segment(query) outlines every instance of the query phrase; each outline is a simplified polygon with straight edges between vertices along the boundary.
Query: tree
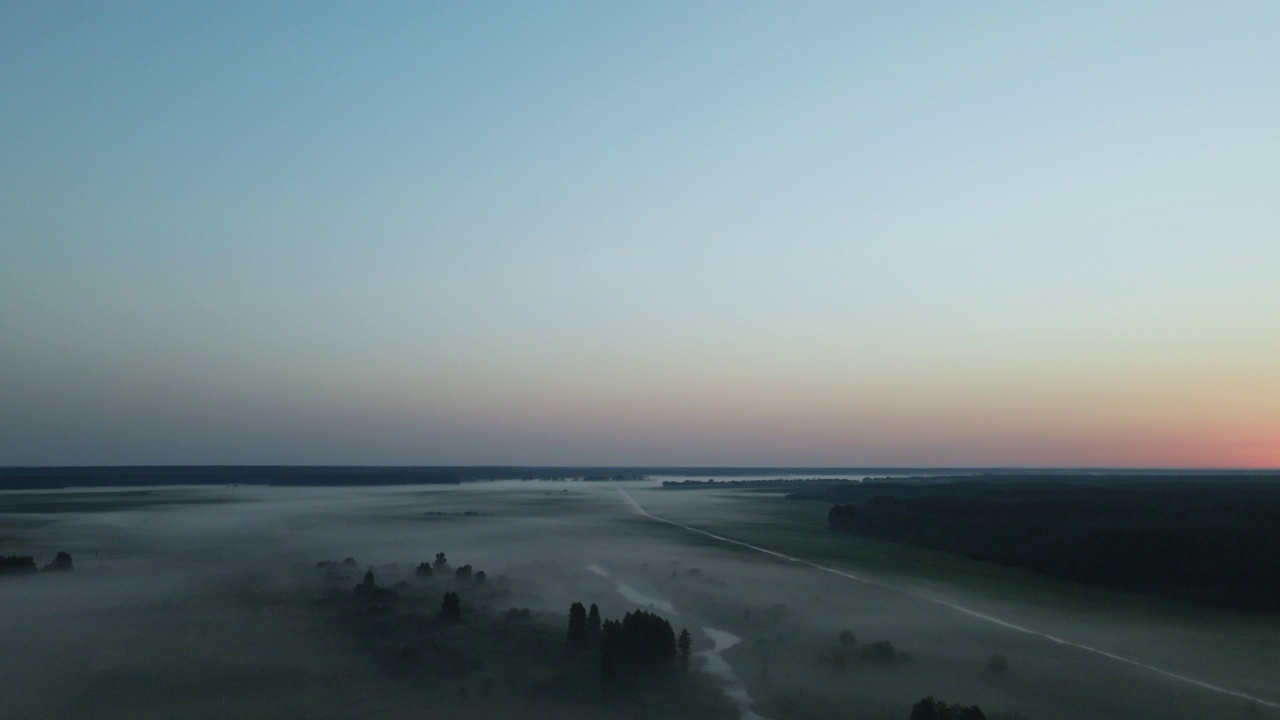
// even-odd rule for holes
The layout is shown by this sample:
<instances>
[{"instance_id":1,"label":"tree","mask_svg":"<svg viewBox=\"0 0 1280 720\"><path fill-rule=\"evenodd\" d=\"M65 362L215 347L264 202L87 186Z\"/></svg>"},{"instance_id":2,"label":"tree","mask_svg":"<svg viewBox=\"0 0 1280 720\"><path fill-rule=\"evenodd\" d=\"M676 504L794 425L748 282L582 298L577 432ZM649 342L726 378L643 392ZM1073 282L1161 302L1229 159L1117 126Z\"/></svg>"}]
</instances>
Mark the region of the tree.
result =
<instances>
[{"instance_id":1,"label":"tree","mask_svg":"<svg viewBox=\"0 0 1280 720\"><path fill-rule=\"evenodd\" d=\"M854 529L858 518L858 511L855 505L850 504L848 505L833 505L828 512L828 527L833 530L843 530L845 531Z\"/></svg>"},{"instance_id":2,"label":"tree","mask_svg":"<svg viewBox=\"0 0 1280 720\"><path fill-rule=\"evenodd\" d=\"M472 574L472 567L470 564L466 564L457 568L455 572L455 578L460 581L465 581L470 579Z\"/></svg>"},{"instance_id":3,"label":"tree","mask_svg":"<svg viewBox=\"0 0 1280 720\"><path fill-rule=\"evenodd\" d=\"M929 696L917 702L913 707L908 720L944 720L947 709L944 703Z\"/></svg>"},{"instance_id":4,"label":"tree","mask_svg":"<svg viewBox=\"0 0 1280 720\"><path fill-rule=\"evenodd\" d=\"M481 584L485 582L487 578L485 571L479 571L475 573L473 578L476 583Z\"/></svg>"},{"instance_id":5,"label":"tree","mask_svg":"<svg viewBox=\"0 0 1280 720\"><path fill-rule=\"evenodd\" d=\"M677 655L675 634L669 622L657 615L641 610L625 615L622 622L622 645L626 664L632 668L643 671L654 671L674 660Z\"/></svg>"},{"instance_id":6,"label":"tree","mask_svg":"<svg viewBox=\"0 0 1280 720\"><path fill-rule=\"evenodd\" d=\"M601 655L601 671L604 679L614 679L618 672L622 654L623 636L621 623L615 620L605 620L602 624L600 649Z\"/></svg>"},{"instance_id":7,"label":"tree","mask_svg":"<svg viewBox=\"0 0 1280 720\"><path fill-rule=\"evenodd\" d=\"M913 707L908 720L986 720L985 715L978 706L964 706L957 704L948 705L930 696L919 701Z\"/></svg>"},{"instance_id":8,"label":"tree","mask_svg":"<svg viewBox=\"0 0 1280 720\"><path fill-rule=\"evenodd\" d=\"M9 556L0 556L0 574L23 574L32 573L37 571L37 567L33 556L23 556L11 555Z\"/></svg>"},{"instance_id":9,"label":"tree","mask_svg":"<svg viewBox=\"0 0 1280 720\"><path fill-rule=\"evenodd\" d=\"M579 650L588 648L590 644L586 608L579 602L574 602L570 606L567 635L570 646Z\"/></svg>"},{"instance_id":10,"label":"tree","mask_svg":"<svg viewBox=\"0 0 1280 720\"><path fill-rule=\"evenodd\" d=\"M366 587L371 588L375 586L375 577L372 568L371 568L366 571L364 576L362 584Z\"/></svg>"},{"instance_id":11,"label":"tree","mask_svg":"<svg viewBox=\"0 0 1280 720\"><path fill-rule=\"evenodd\" d=\"M48 571L69 571L73 569L72 556L64 551L59 551L54 560L44 567L43 570Z\"/></svg>"},{"instance_id":12,"label":"tree","mask_svg":"<svg viewBox=\"0 0 1280 720\"><path fill-rule=\"evenodd\" d=\"M587 642L589 646L598 646L601 629L601 617L597 605L593 602L589 609L587 619Z\"/></svg>"},{"instance_id":13,"label":"tree","mask_svg":"<svg viewBox=\"0 0 1280 720\"><path fill-rule=\"evenodd\" d=\"M848 646L852 646L856 644L856 638L853 632L848 629L844 629L839 634L839 640L842 645Z\"/></svg>"},{"instance_id":14,"label":"tree","mask_svg":"<svg viewBox=\"0 0 1280 720\"><path fill-rule=\"evenodd\" d=\"M460 598L455 592L447 592L444 596L439 617L441 621L455 623L461 621L461 615Z\"/></svg>"},{"instance_id":15,"label":"tree","mask_svg":"<svg viewBox=\"0 0 1280 720\"><path fill-rule=\"evenodd\" d=\"M435 557L434 565L437 570L442 570L448 567L448 563L444 552L438 552Z\"/></svg>"},{"instance_id":16,"label":"tree","mask_svg":"<svg viewBox=\"0 0 1280 720\"><path fill-rule=\"evenodd\" d=\"M681 660L687 665L691 650L692 639L688 629L682 629L677 641L677 645Z\"/></svg>"},{"instance_id":17,"label":"tree","mask_svg":"<svg viewBox=\"0 0 1280 720\"><path fill-rule=\"evenodd\" d=\"M433 575L432 565L428 562L422 562L417 567L415 574L418 579L431 579Z\"/></svg>"},{"instance_id":18,"label":"tree","mask_svg":"<svg viewBox=\"0 0 1280 720\"><path fill-rule=\"evenodd\" d=\"M899 659L900 654L890 641L884 640L871 643L863 647L859 652L860 657L864 660L874 662L892 662Z\"/></svg>"}]
</instances>

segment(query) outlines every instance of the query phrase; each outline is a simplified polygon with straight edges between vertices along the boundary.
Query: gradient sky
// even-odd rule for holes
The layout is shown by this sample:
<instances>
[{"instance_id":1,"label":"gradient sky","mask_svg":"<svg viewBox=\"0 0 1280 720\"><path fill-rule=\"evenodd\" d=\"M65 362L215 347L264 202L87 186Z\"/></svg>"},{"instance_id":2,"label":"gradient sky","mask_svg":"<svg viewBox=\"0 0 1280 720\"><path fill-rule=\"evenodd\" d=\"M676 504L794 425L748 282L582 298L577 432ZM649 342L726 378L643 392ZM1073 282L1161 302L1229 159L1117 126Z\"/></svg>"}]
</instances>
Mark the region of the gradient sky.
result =
<instances>
[{"instance_id":1,"label":"gradient sky","mask_svg":"<svg viewBox=\"0 0 1280 720\"><path fill-rule=\"evenodd\" d=\"M493 3L0 2L0 465L178 463L907 465L1280 467L1280 2Z\"/></svg>"}]
</instances>

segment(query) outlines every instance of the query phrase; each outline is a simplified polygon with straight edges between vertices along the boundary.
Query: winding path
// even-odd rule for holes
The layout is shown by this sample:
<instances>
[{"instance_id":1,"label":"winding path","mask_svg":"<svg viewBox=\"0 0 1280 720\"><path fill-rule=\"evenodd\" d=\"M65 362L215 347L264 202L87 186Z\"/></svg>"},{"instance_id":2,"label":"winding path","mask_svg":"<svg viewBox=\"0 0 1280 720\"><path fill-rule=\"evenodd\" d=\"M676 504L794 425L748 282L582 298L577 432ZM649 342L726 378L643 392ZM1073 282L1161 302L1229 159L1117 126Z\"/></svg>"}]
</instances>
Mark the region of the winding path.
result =
<instances>
[{"instance_id":1,"label":"winding path","mask_svg":"<svg viewBox=\"0 0 1280 720\"><path fill-rule=\"evenodd\" d=\"M1189 685L1256 703L1269 708L1280 709L1280 702L1264 699L1164 669L1094 647L1078 643L1050 634L1041 632L959 605L947 600L923 595L889 585L800 558L653 515L646 510L623 488L616 489L637 513L652 520L664 523L712 538L719 541L735 545L862 583L898 591L1010 630L1041 638L1057 644L1072 647L1110 659L1147 670Z\"/></svg>"}]
</instances>

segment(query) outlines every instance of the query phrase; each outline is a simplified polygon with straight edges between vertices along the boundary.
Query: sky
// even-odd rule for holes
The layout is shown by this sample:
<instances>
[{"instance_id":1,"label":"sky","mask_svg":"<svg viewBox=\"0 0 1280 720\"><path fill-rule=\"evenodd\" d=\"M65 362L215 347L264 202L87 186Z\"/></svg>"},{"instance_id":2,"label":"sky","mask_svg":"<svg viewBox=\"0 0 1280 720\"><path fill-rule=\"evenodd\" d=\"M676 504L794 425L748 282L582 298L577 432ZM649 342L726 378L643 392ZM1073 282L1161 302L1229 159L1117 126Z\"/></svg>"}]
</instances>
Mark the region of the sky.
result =
<instances>
[{"instance_id":1,"label":"sky","mask_svg":"<svg viewBox=\"0 0 1280 720\"><path fill-rule=\"evenodd\" d=\"M0 465L163 464L538 464L858 466L1280 467L1280 4L1272 2L833 2L374 2L0 2Z\"/></svg>"}]
</instances>

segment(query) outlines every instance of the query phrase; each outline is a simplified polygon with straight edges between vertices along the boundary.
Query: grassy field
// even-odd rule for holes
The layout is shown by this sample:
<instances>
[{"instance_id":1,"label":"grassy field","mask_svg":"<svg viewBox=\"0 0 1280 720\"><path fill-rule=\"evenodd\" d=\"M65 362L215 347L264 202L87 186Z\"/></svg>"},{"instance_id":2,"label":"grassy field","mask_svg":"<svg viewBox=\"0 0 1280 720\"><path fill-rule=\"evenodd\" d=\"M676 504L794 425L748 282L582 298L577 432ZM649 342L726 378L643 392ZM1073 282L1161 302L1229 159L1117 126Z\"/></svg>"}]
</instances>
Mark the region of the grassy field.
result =
<instances>
[{"instance_id":1,"label":"grassy field","mask_svg":"<svg viewBox=\"0 0 1280 720\"><path fill-rule=\"evenodd\" d=\"M691 521L687 524L746 542L819 563L861 571L893 585L896 581L959 586L994 598L1035 603L1051 602L1063 607L1082 611L1127 608L1135 611L1201 617L1205 612L1234 615L1189 604L1154 599L1098 588L1036 574L1022 569L971 560L952 554L826 530L826 514L830 504L818 501L785 500L778 497L744 493L733 500L740 519Z\"/></svg>"},{"instance_id":2,"label":"grassy field","mask_svg":"<svg viewBox=\"0 0 1280 720\"><path fill-rule=\"evenodd\" d=\"M677 503L663 502L654 514L728 537L834 568L850 571L904 590L958 600L976 610L991 612L1045 631L1067 632L1073 640L1122 652L1146 650L1144 638L1159 636L1182 638L1184 647L1176 660L1165 656L1152 658L1189 673L1204 662L1192 648L1210 648L1205 655L1246 662L1252 682L1265 688L1275 676L1273 668L1280 667L1280 616L1221 609L1115 591L1036 574L1024 569L971 560L957 555L826 530L827 502L792 500L753 493L733 493L716 500L732 511L706 514L682 513ZM696 535L686 541L696 544L715 543L714 539ZM1110 628L1124 628L1115 634Z\"/></svg>"}]
</instances>

